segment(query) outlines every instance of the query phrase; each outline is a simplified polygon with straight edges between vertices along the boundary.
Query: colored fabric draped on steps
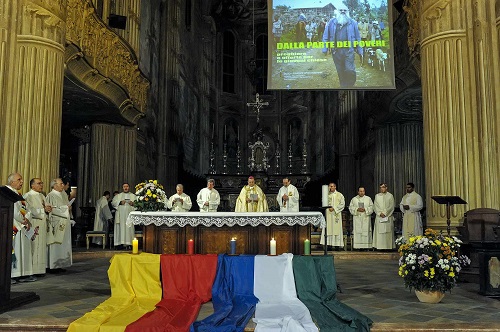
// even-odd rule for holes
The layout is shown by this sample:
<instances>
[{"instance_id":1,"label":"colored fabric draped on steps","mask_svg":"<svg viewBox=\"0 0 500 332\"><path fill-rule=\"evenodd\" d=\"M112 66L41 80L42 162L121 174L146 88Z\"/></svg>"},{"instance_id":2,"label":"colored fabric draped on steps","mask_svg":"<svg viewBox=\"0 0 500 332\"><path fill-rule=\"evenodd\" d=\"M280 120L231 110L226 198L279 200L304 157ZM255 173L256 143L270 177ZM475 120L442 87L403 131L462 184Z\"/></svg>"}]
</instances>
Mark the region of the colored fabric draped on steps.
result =
<instances>
[{"instance_id":1,"label":"colored fabric draped on steps","mask_svg":"<svg viewBox=\"0 0 500 332\"><path fill-rule=\"evenodd\" d=\"M346 331L369 331L372 320L353 309L341 303L336 297L337 285L334 265L332 256L293 256L293 268L297 293L298 298L306 305L316 323L319 327L321 332Z\"/></svg>"},{"instance_id":2,"label":"colored fabric draped on steps","mask_svg":"<svg viewBox=\"0 0 500 332\"><path fill-rule=\"evenodd\" d=\"M160 282L160 259L159 255L142 253L138 255L126 254L117 254L113 256L108 272L111 289L111 297L102 303L93 310L70 324L67 332L96 332L100 331L113 332L124 331L127 324L131 323L150 311L154 310L156 303L160 301L162 292Z\"/></svg>"},{"instance_id":3,"label":"colored fabric draped on steps","mask_svg":"<svg viewBox=\"0 0 500 332\"><path fill-rule=\"evenodd\" d=\"M211 289L215 278L217 263L217 255L161 255L161 265L163 292L163 299L156 306L155 310L145 315L135 322L126 327L126 331L129 332L183 332L187 331L198 315L201 304L209 301L211 297Z\"/></svg>"},{"instance_id":4,"label":"colored fabric draped on steps","mask_svg":"<svg viewBox=\"0 0 500 332\"><path fill-rule=\"evenodd\" d=\"M217 274L212 289L212 301L214 309L214 314L201 321L195 322L191 327L190 331L209 332L242 332L255 311L255 306L258 299L253 295L254 277L254 256L229 256L224 254L218 256Z\"/></svg>"},{"instance_id":5,"label":"colored fabric draped on steps","mask_svg":"<svg viewBox=\"0 0 500 332\"><path fill-rule=\"evenodd\" d=\"M313 322L309 311L305 305L297 298L292 264L293 254L283 254L279 256L267 256L259 255L255 257L254 280L254 294L260 300L256 307L254 322L257 324L255 330L257 332L281 331L294 332L316 332L318 329Z\"/></svg>"}]
</instances>

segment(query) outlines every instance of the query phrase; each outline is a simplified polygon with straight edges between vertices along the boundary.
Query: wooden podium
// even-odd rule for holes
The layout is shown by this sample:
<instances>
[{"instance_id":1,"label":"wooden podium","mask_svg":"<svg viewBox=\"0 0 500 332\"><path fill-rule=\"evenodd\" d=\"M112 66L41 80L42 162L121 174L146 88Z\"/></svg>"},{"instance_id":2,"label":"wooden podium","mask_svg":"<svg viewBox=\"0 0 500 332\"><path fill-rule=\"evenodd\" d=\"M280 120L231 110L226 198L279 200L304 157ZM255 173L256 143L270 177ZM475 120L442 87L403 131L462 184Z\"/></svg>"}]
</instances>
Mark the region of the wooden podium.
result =
<instances>
[{"instance_id":1,"label":"wooden podium","mask_svg":"<svg viewBox=\"0 0 500 332\"><path fill-rule=\"evenodd\" d=\"M466 204L468 203L461 198L462 197L456 196L443 196L440 195L436 196L432 196L431 198L439 204L446 204L447 227L447 233L449 237L450 235L451 229L450 225L451 221L450 222L451 210L451 206L457 204Z\"/></svg>"},{"instance_id":2,"label":"wooden podium","mask_svg":"<svg viewBox=\"0 0 500 332\"><path fill-rule=\"evenodd\" d=\"M13 203L21 200L24 198L10 189L0 185L0 266L1 270L0 275L0 313L7 311L19 306L39 300L41 298L33 292L19 292L11 293L11 274L12 252L13 213Z\"/></svg>"}]
</instances>

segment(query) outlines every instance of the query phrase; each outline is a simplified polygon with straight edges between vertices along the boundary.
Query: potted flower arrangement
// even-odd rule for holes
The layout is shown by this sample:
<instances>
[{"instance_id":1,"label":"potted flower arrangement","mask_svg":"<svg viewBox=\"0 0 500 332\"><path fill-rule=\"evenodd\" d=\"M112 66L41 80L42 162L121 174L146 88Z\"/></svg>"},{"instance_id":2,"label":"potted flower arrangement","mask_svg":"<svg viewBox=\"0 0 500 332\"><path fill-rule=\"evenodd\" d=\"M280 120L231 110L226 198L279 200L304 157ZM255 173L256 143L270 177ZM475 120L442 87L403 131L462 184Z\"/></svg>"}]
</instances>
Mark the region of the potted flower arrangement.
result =
<instances>
[{"instance_id":1,"label":"potted flower arrangement","mask_svg":"<svg viewBox=\"0 0 500 332\"><path fill-rule=\"evenodd\" d=\"M145 212L148 211L156 211L165 210L165 206L167 199L162 185L156 180L147 180L136 185L135 190L136 190L135 195L138 197L134 203L136 210Z\"/></svg>"},{"instance_id":2,"label":"potted flower arrangement","mask_svg":"<svg viewBox=\"0 0 500 332\"><path fill-rule=\"evenodd\" d=\"M457 257L457 251L462 242L457 238L453 236L446 236L431 229L426 229L424 235L411 237L407 240L401 237L396 240L396 244L401 257L399 261L399 274L404 280L405 287L414 289L420 301L436 303L440 302L445 292L450 291L456 284L460 272L462 268L470 264L470 259L464 255Z\"/></svg>"}]
</instances>

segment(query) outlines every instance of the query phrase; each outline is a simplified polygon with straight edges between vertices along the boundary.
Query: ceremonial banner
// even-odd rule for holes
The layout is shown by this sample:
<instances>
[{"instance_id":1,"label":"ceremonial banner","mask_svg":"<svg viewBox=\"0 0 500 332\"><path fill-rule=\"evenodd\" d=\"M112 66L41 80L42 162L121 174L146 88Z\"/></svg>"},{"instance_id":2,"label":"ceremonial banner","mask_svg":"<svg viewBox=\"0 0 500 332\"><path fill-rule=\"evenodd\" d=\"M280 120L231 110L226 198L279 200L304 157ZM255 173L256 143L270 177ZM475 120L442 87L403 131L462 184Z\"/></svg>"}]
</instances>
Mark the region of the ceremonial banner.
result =
<instances>
[{"instance_id":1,"label":"ceremonial banner","mask_svg":"<svg viewBox=\"0 0 500 332\"><path fill-rule=\"evenodd\" d=\"M395 89L393 54L394 50L391 13L392 1L386 0L334 0L330 1L312 0L268 0L268 89L364 89Z\"/></svg>"}]
</instances>

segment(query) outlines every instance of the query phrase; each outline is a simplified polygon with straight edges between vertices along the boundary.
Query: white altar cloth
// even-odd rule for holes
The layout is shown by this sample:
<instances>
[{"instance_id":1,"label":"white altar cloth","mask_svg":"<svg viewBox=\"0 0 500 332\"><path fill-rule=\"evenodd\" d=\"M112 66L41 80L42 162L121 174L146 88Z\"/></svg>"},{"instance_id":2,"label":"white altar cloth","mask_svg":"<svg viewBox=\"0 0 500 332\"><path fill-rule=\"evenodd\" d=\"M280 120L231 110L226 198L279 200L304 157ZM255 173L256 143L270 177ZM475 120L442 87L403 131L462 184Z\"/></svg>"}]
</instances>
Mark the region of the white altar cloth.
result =
<instances>
[{"instance_id":1,"label":"white altar cloth","mask_svg":"<svg viewBox=\"0 0 500 332\"><path fill-rule=\"evenodd\" d=\"M296 225L304 226L310 224L321 227L325 227L325 220L322 212L255 212L251 213L223 212L182 212L162 211L148 212L132 211L127 218L127 225L144 225L169 226L167 227L178 226L183 227L187 225L195 227L200 225L208 227L213 226L221 227L224 226L254 226L262 225L266 226L275 225L287 225L291 226Z\"/></svg>"}]
</instances>

